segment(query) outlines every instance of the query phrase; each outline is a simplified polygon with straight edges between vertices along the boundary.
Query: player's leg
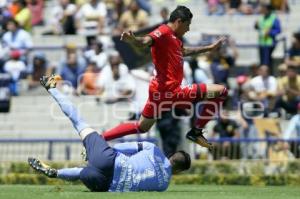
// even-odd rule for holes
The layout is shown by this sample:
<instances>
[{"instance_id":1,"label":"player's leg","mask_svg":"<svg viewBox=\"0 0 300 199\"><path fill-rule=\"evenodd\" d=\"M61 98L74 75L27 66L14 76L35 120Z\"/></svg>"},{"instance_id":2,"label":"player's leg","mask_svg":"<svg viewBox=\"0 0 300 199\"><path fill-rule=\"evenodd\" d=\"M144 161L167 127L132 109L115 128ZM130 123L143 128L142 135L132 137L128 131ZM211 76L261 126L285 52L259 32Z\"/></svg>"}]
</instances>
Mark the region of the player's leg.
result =
<instances>
[{"instance_id":1,"label":"player's leg","mask_svg":"<svg viewBox=\"0 0 300 199\"><path fill-rule=\"evenodd\" d=\"M153 108L152 106L148 101L147 104L146 104L143 112L141 117L140 117L139 121L131 122L126 122L122 123L115 127L109 130L102 133L102 137L103 136L105 140L110 140L128 135L133 134L144 133L150 130L150 129L156 121L157 120L152 118L154 117L146 117L142 115L152 115L150 114L153 110Z\"/></svg>"},{"instance_id":2,"label":"player's leg","mask_svg":"<svg viewBox=\"0 0 300 199\"><path fill-rule=\"evenodd\" d=\"M56 178L57 176L57 170L53 168L52 168L48 165L38 159L34 158L30 158L32 157L28 158L28 164L35 170L47 176L48 177L52 178Z\"/></svg>"},{"instance_id":3,"label":"player's leg","mask_svg":"<svg viewBox=\"0 0 300 199\"><path fill-rule=\"evenodd\" d=\"M57 178L69 181L73 181L81 179L80 178L80 172L81 172L83 168L76 167L72 168L57 169L53 168L40 160L36 158L30 158L32 157L28 158L28 164L36 171L45 175L50 178Z\"/></svg>"},{"instance_id":4,"label":"player's leg","mask_svg":"<svg viewBox=\"0 0 300 199\"><path fill-rule=\"evenodd\" d=\"M185 99L178 99L180 100L193 101L194 103L201 102L202 104L200 107L196 106L195 108L196 120L192 129L186 134L186 138L204 147L211 148L212 146L203 135L203 130L205 126L210 120L214 118L220 107L227 96L227 88L222 85L213 84L209 85L201 84L193 84L192 87L185 88L182 92L186 95L183 95Z\"/></svg>"},{"instance_id":5,"label":"player's leg","mask_svg":"<svg viewBox=\"0 0 300 199\"><path fill-rule=\"evenodd\" d=\"M210 85L206 85L206 89L205 93L204 98L207 101L204 101L203 106L200 106L198 111L197 118L194 126L199 129L204 128L206 124L218 114L219 110L226 98L228 94L227 88L222 85L212 84Z\"/></svg>"},{"instance_id":6,"label":"player's leg","mask_svg":"<svg viewBox=\"0 0 300 199\"><path fill-rule=\"evenodd\" d=\"M102 133L102 137L103 136L105 140L110 140L114 139L128 135L142 133L144 133L150 130L150 129L156 121L157 120L153 119L146 118L143 116L141 116L139 121L131 122L126 122L122 123L115 127Z\"/></svg>"},{"instance_id":7,"label":"player's leg","mask_svg":"<svg viewBox=\"0 0 300 199\"><path fill-rule=\"evenodd\" d=\"M88 166L83 169L80 173L80 180L92 191L108 191L110 185L113 178L114 165L116 156L117 154L115 150L111 148L103 138L98 133L94 131L94 133L87 135L83 141L84 146L86 150L88 157Z\"/></svg>"},{"instance_id":8,"label":"player's leg","mask_svg":"<svg viewBox=\"0 0 300 199\"><path fill-rule=\"evenodd\" d=\"M77 167L73 168L55 169L35 158L28 158L28 162L31 167L36 171L45 175L51 178L57 178L70 181L80 180L92 191L108 191L113 175L114 166L114 162L116 155L113 149L109 147L102 137L95 132L88 135L83 141L91 158L87 167L81 168Z\"/></svg>"},{"instance_id":9,"label":"player's leg","mask_svg":"<svg viewBox=\"0 0 300 199\"><path fill-rule=\"evenodd\" d=\"M82 119L76 109L68 99L61 93L56 89L56 85L60 78L54 75L41 78L41 83L48 91L57 102L64 113L71 121L73 125L77 131L83 141L83 144L86 150L88 158L88 166L81 170L79 173L80 180L92 191L107 191L111 182L113 175L114 165L114 161L116 156L116 152L111 148L103 138Z\"/></svg>"},{"instance_id":10,"label":"player's leg","mask_svg":"<svg viewBox=\"0 0 300 199\"><path fill-rule=\"evenodd\" d=\"M47 76L43 76L40 80L41 83L51 95L53 97L60 107L62 111L71 121L74 127L83 141L88 134L95 132L95 130L93 129L81 118L79 113L70 100L56 88L56 86L57 82L61 80L61 77L57 75L53 75L48 77Z\"/></svg>"},{"instance_id":11,"label":"player's leg","mask_svg":"<svg viewBox=\"0 0 300 199\"><path fill-rule=\"evenodd\" d=\"M116 153L98 133L94 129L90 128L88 124L81 118L77 110L67 98L56 88L56 84L61 79L57 76L53 75L49 77L44 77L40 79L41 83L48 91L56 101L59 105L64 114L69 118L83 141L83 144L86 150L88 158L88 166L82 169L79 173L79 177L82 182L92 191L107 191L111 182L113 176L114 164Z\"/></svg>"},{"instance_id":12,"label":"player's leg","mask_svg":"<svg viewBox=\"0 0 300 199\"><path fill-rule=\"evenodd\" d=\"M83 141L83 145L84 143L86 150L87 158L88 160L92 152L86 147L88 147L85 143L85 138L92 134L96 132L96 130L92 128L90 128L88 124L81 118L79 113L70 100L57 89L56 86L57 82L61 80L60 76L55 75L53 75L48 77L46 76L42 77L40 81L42 85L43 85L56 101L60 107L62 111L71 121L76 130ZM103 139L102 136L101 139Z\"/></svg>"}]
</instances>

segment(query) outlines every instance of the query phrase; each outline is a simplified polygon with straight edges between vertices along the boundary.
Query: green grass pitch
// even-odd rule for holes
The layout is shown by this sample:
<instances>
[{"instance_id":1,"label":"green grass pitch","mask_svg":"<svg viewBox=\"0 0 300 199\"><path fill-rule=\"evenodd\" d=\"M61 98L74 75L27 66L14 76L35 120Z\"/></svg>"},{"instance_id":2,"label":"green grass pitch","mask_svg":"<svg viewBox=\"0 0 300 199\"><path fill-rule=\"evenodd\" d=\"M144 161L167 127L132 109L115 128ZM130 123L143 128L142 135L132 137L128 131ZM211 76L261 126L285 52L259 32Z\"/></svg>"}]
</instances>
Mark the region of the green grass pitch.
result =
<instances>
[{"instance_id":1,"label":"green grass pitch","mask_svg":"<svg viewBox=\"0 0 300 199\"><path fill-rule=\"evenodd\" d=\"M243 186L230 186L208 185L173 185L169 187L168 191L164 192L149 192L127 193L96 193L88 192L86 188L82 186L74 185L54 186L42 185L38 186L34 185L0 185L0 199L57 199L61 198L68 199L109 199L113 198L132 199L172 199L176 198L181 199L253 199L300 199L300 187L271 186L265 187Z\"/></svg>"}]
</instances>

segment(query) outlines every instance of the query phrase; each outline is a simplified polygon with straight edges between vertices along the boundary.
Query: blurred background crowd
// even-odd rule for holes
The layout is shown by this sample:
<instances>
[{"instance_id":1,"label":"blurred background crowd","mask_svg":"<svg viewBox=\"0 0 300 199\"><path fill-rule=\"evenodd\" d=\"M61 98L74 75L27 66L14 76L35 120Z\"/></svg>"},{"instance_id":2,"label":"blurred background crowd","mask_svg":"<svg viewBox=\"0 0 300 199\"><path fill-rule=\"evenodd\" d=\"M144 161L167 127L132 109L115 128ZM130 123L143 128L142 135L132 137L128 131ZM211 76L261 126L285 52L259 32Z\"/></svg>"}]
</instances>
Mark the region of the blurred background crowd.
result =
<instances>
[{"instance_id":1,"label":"blurred background crowd","mask_svg":"<svg viewBox=\"0 0 300 199\"><path fill-rule=\"evenodd\" d=\"M287 159L300 157L300 142L291 138L300 138L300 13L300 2L296 0L137 0L0 0L0 6L0 78L0 108L3 112L2 121L20 121L13 118L23 113L18 112L24 103L32 103L30 110L25 114L28 120L34 107L44 103L40 97L46 94L39 84L39 77L53 73L60 74L65 81L61 89L67 94L75 97L79 95L95 99L95 106L128 102L137 102L137 107L128 115L128 119L137 119L140 111L147 97L147 84L153 73L153 66L149 60L149 55L142 55L135 49L118 41L120 33L125 30L131 30L140 34L144 34L152 30L155 25L166 22L172 9L179 3L189 6L195 16L192 22L191 30L184 39L185 45L209 44L221 35L228 35L228 41L221 49L207 54L186 58L184 62L184 84L199 83L214 83L226 85L231 92L223 108L221 117L208 124L208 136L214 143L215 149L211 151L191 146L196 158L225 159L239 159L276 158ZM160 135L165 153L170 154L182 146L184 132L190 125L192 118L184 117L188 113L176 109L176 115L181 115L181 120L170 113L164 114L150 136ZM27 137L22 134L25 128L18 129L16 123L10 126L0 125L0 138L18 138ZM270 138L292 139L287 142L256 142L255 139L268 139ZM233 143L232 138L241 140ZM100 128L106 128L110 125L104 125ZM28 96L33 100L28 100Z\"/></svg>"}]
</instances>

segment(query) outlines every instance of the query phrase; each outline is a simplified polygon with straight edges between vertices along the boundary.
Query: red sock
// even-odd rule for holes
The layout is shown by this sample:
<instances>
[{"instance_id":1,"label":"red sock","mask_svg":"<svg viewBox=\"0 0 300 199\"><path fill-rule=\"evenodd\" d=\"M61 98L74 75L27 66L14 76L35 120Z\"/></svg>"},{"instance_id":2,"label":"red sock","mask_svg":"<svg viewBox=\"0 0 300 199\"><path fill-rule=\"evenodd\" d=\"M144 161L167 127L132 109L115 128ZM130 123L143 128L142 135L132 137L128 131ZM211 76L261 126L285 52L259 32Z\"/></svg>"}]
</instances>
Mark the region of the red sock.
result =
<instances>
[{"instance_id":1,"label":"red sock","mask_svg":"<svg viewBox=\"0 0 300 199\"><path fill-rule=\"evenodd\" d=\"M138 122L125 122L127 123L122 123L115 127L109 130L102 133L103 138L108 141L114 139L128 135L132 134L143 133L144 133L143 131L139 130L139 127Z\"/></svg>"},{"instance_id":2,"label":"red sock","mask_svg":"<svg viewBox=\"0 0 300 199\"><path fill-rule=\"evenodd\" d=\"M213 119L216 114L218 113L220 108L227 96L227 89L225 88L222 92L220 96L217 98L206 101L209 102L205 104L201 107L199 107L201 112L199 113L198 113L196 121L194 126L197 128L204 128L207 123L212 119Z\"/></svg>"}]
</instances>

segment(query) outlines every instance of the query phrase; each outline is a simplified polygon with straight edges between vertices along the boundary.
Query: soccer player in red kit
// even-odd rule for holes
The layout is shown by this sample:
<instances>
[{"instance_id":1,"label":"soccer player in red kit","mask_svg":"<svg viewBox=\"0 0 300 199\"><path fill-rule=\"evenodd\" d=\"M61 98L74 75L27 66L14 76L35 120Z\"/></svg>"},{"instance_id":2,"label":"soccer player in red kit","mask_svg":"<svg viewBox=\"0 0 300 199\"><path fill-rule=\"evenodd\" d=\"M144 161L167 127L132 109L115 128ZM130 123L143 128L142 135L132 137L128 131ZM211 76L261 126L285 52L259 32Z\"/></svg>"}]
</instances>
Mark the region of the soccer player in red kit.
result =
<instances>
[{"instance_id":1,"label":"soccer player in red kit","mask_svg":"<svg viewBox=\"0 0 300 199\"><path fill-rule=\"evenodd\" d=\"M190 10L184 6L178 6L171 14L168 23L160 26L149 34L143 37L137 37L130 31L122 33L121 40L139 47L151 47L151 53L157 74L150 82L149 89L149 96L141 117L138 122L123 123L112 129L101 134L105 140L110 140L119 137L131 134L147 132L161 115L162 111L169 111L173 108L195 108L197 116L194 126L186 135L186 138L204 147L211 148L212 146L203 135L203 129L207 122L214 117L214 113L218 112L219 107L225 99L227 95L227 89L222 85L210 84L212 85L200 84L194 84L187 86L181 86L183 75L183 57L206 52L217 49L221 46L226 38L222 37L212 44L207 46L195 47L191 48L183 47L182 38L184 34L188 31L193 16ZM203 104L200 108L194 105L199 102Z\"/></svg>"}]
</instances>

